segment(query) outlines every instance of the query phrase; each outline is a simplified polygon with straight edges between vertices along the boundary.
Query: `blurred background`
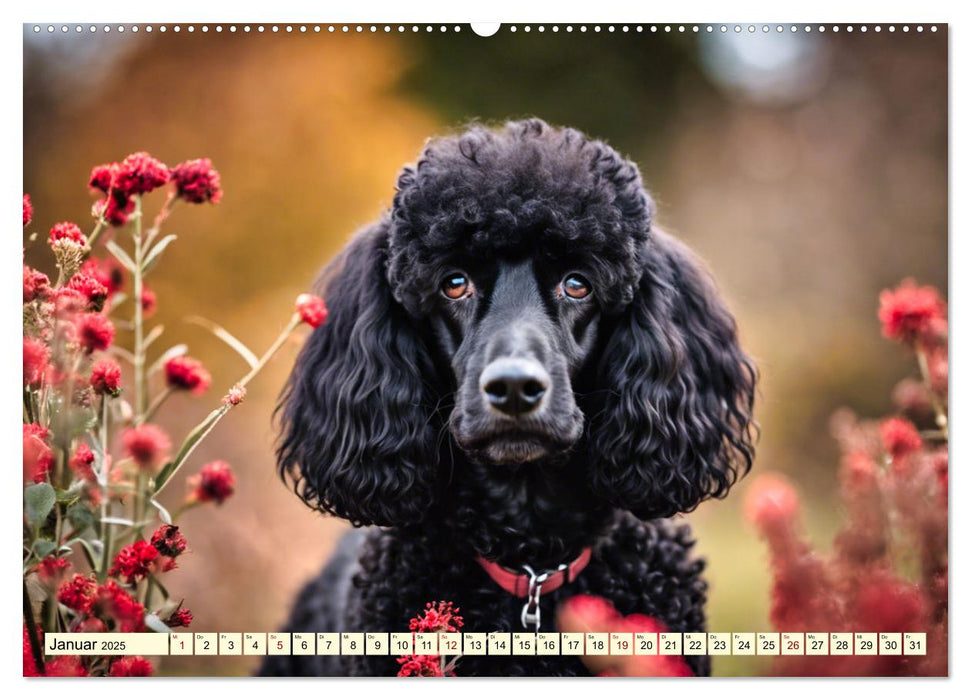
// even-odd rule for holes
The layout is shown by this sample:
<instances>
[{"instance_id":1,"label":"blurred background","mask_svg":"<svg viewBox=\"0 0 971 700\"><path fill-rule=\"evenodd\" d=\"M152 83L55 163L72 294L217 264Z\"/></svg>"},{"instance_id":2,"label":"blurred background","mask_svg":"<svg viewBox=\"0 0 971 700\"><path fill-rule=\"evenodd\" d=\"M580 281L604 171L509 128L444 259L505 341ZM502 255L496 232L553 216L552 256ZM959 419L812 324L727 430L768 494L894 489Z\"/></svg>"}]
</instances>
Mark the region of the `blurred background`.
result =
<instances>
[{"instance_id":1,"label":"blurred background","mask_svg":"<svg viewBox=\"0 0 971 700\"><path fill-rule=\"evenodd\" d=\"M426 138L477 119L493 122L534 115L606 140L636 161L659 207L659 223L691 244L708 263L739 321L743 342L759 363L763 377L757 415L763 430L755 471L782 470L800 485L812 541L825 548L839 520L835 495L837 450L826 423L841 405L871 417L891 413L890 389L913 368L903 350L881 338L876 313L878 292L907 276L947 289L947 35L943 26L935 33L775 33L625 33L509 31L481 39L464 26L459 31L328 34L182 33L24 33L24 182L37 210L30 230L42 233L59 220L88 224L92 200L85 185L92 166L144 149L170 164L207 155L221 173L225 196L219 206L178 207L165 229L180 236L148 281L160 299L156 319L167 327L158 349L181 342L213 372L213 387L204 399L175 395L162 423L178 436L204 416L246 368L234 353L184 318L196 314L218 321L259 353L275 338L291 312L293 300L354 232L389 206L398 169L415 159ZM169 589L184 594L197 631L260 631L278 628L299 585L318 571L346 524L311 512L279 481L274 470L272 408L298 349L298 337L252 385L247 399L196 453L186 473L217 457L230 461L239 476L237 494L213 513L211 505L188 512L182 524L192 550L169 580ZM710 630L767 630L769 574L763 546L740 514L744 481L727 501L705 504L689 516L708 564ZM167 675L252 673L255 658L167 657L158 669ZM714 658L716 675L758 673L762 660L751 657ZM54 263L44 245L27 252L28 262L49 273ZM173 484L166 497L174 505L184 497ZM151 215L162 201L149 199L146 209Z\"/></svg>"}]
</instances>

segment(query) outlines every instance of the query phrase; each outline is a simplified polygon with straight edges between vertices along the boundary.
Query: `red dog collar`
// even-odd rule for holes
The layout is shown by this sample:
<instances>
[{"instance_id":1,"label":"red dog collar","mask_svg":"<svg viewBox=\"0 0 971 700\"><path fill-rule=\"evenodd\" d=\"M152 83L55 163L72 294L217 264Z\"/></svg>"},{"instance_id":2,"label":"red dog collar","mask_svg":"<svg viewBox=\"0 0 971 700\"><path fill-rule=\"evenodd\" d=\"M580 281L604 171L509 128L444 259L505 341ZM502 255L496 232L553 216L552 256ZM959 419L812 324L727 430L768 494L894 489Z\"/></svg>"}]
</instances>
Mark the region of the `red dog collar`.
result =
<instances>
[{"instance_id":1,"label":"red dog collar","mask_svg":"<svg viewBox=\"0 0 971 700\"><path fill-rule=\"evenodd\" d=\"M509 593L517 597L524 598L529 597L531 581L541 583L542 592L547 593L552 592L564 584L571 582L579 575L588 564L591 558L591 547L585 547L576 559L555 569L539 575L523 574L506 568L495 562L487 560L480 556L476 560L495 583ZM547 577L537 581L545 575Z\"/></svg>"}]
</instances>

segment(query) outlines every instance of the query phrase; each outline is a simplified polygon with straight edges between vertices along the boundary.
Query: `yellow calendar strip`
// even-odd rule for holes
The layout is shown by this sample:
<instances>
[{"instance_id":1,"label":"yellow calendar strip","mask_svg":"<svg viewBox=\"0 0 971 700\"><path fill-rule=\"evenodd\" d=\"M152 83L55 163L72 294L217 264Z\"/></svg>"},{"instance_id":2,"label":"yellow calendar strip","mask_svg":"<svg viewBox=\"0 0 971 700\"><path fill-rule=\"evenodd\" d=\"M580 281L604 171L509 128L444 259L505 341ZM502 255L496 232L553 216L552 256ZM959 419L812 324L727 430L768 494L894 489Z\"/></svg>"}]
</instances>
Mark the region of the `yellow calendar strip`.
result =
<instances>
[{"instance_id":1,"label":"yellow calendar strip","mask_svg":"<svg viewBox=\"0 0 971 700\"><path fill-rule=\"evenodd\" d=\"M744 656L876 656L926 655L927 638L924 632L735 632L640 633L624 632L601 633L515 632L462 633L366 632L315 633L259 632L232 633L175 632L169 633L53 633L45 635L46 655L238 656L295 655L400 656L411 654L457 656L611 655Z\"/></svg>"}]
</instances>

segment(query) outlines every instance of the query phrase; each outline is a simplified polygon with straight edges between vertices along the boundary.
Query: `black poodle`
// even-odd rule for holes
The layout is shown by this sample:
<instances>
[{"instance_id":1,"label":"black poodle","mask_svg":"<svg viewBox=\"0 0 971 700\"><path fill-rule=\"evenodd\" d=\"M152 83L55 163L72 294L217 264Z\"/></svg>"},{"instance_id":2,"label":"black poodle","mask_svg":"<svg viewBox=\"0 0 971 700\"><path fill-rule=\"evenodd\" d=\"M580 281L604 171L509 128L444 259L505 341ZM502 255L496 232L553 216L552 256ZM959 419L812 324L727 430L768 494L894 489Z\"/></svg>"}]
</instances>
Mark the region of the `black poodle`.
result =
<instances>
[{"instance_id":1,"label":"black poodle","mask_svg":"<svg viewBox=\"0 0 971 700\"><path fill-rule=\"evenodd\" d=\"M402 171L390 214L357 234L320 281L331 317L308 338L281 399L280 471L307 504L366 528L350 532L322 573L302 590L286 626L286 631L404 631L428 601L453 600L472 632L553 630L557 603L580 592L608 598L622 614L641 613L656 617L674 631L704 631L705 583L688 526L665 520L727 490L752 464L754 431L751 412L757 372L739 346L735 323L697 259L684 245L652 227L654 208L634 164L600 141L532 119L430 140L416 165ZM394 675L399 668L394 656L268 656L262 675ZM587 675L580 658L571 656L463 656L456 675ZM686 657L696 674L709 673L709 658Z\"/></svg>"}]
</instances>

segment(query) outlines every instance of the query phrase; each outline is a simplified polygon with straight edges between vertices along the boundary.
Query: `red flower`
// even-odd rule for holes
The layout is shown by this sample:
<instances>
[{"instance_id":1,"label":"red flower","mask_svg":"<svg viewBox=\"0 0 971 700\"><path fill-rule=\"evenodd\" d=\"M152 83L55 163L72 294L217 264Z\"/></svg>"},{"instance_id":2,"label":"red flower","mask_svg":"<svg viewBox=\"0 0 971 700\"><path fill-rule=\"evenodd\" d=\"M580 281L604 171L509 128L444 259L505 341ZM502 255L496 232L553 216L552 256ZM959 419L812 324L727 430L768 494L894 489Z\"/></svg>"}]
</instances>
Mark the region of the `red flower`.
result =
<instances>
[{"instance_id":1,"label":"red flower","mask_svg":"<svg viewBox=\"0 0 971 700\"><path fill-rule=\"evenodd\" d=\"M101 311L108 294L108 288L96 278L78 271L71 279L68 284L68 288L75 290L87 298L90 308L95 311Z\"/></svg>"},{"instance_id":2,"label":"red flower","mask_svg":"<svg viewBox=\"0 0 971 700\"><path fill-rule=\"evenodd\" d=\"M147 318L153 315L157 309L157 295L150 289L146 286L143 286L141 302L143 313L143 318Z\"/></svg>"},{"instance_id":3,"label":"red flower","mask_svg":"<svg viewBox=\"0 0 971 700\"><path fill-rule=\"evenodd\" d=\"M95 481L96 477L93 471L93 464L95 459L95 455L89 446L85 442L80 442L77 447L74 454L69 461L70 468L79 479L90 481Z\"/></svg>"},{"instance_id":4,"label":"red flower","mask_svg":"<svg viewBox=\"0 0 971 700\"><path fill-rule=\"evenodd\" d=\"M92 210L96 218L104 218L111 226L122 226L126 224L130 215L134 210L134 201L126 196L119 195L116 191L112 196L106 198L95 203Z\"/></svg>"},{"instance_id":5,"label":"red flower","mask_svg":"<svg viewBox=\"0 0 971 700\"><path fill-rule=\"evenodd\" d=\"M121 549L116 555L109 575L125 578L130 585L145 577L155 569L154 564L159 555L158 550L147 541L141 540Z\"/></svg>"},{"instance_id":6,"label":"red flower","mask_svg":"<svg viewBox=\"0 0 971 700\"><path fill-rule=\"evenodd\" d=\"M89 180L89 187L107 194L111 191L115 173L118 167L117 163L111 163L97 166L93 168Z\"/></svg>"},{"instance_id":7,"label":"red flower","mask_svg":"<svg viewBox=\"0 0 971 700\"><path fill-rule=\"evenodd\" d=\"M106 357L98 360L93 364L90 379L90 383L96 393L103 395L118 396L121 390L121 368L115 360Z\"/></svg>"},{"instance_id":8,"label":"red flower","mask_svg":"<svg viewBox=\"0 0 971 700\"><path fill-rule=\"evenodd\" d=\"M69 319L76 314L86 311L89 302L86 297L77 290L66 287L61 287L54 290L54 297L55 313L58 318Z\"/></svg>"},{"instance_id":9,"label":"red flower","mask_svg":"<svg viewBox=\"0 0 971 700\"><path fill-rule=\"evenodd\" d=\"M98 586L95 596L89 607L90 613L99 616L106 616L114 619L118 626L118 631L125 632L140 632L145 629L144 620L144 606L139 603L123 588L115 580L109 579L103 584Z\"/></svg>"},{"instance_id":10,"label":"red flower","mask_svg":"<svg viewBox=\"0 0 971 700\"><path fill-rule=\"evenodd\" d=\"M24 480L39 483L45 481L54 461L54 453L46 441L49 435L49 430L35 423L23 424L23 470Z\"/></svg>"},{"instance_id":11,"label":"red flower","mask_svg":"<svg viewBox=\"0 0 971 700\"><path fill-rule=\"evenodd\" d=\"M57 591L57 601L79 613L86 614L91 610L97 589L97 584L93 577L87 577L76 573L72 578L64 582Z\"/></svg>"},{"instance_id":12,"label":"red flower","mask_svg":"<svg viewBox=\"0 0 971 700\"><path fill-rule=\"evenodd\" d=\"M87 244L87 240L85 236L77 225L71 222L62 222L54 225L50 230L49 237L49 241L52 246L62 240L69 240L83 247Z\"/></svg>"},{"instance_id":13,"label":"red flower","mask_svg":"<svg viewBox=\"0 0 971 700\"><path fill-rule=\"evenodd\" d=\"M234 493L236 479L231 466L225 461L217 460L204 465L198 474L188 480L190 486L193 490L189 498L190 502L214 502L221 504Z\"/></svg>"},{"instance_id":14,"label":"red flower","mask_svg":"<svg viewBox=\"0 0 971 700\"><path fill-rule=\"evenodd\" d=\"M939 321L946 318L946 307L936 288L930 286L918 287L914 280L907 278L896 289L883 291L880 295L880 305L878 316L882 324L882 332L885 337L907 343L911 343L921 337L933 332Z\"/></svg>"},{"instance_id":15,"label":"red flower","mask_svg":"<svg viewBox=\"0 0 971 700\"><path fill-rule=\"evenodd\" d=\"M211 380L211 376L200 361L184 355L173 357L166 362L164 366L167 383L171 388L188 390L196 394L204 393L209 387Z\"/></svg>"},{"instance_id":16,"label":"red flower","mask_svg":"<svg viewBox=\"0 0 971 700\"><path fill-rule=\"evenodd\" d=\"M760 476L751 485L746 495L745 506L745 513L748 520L765 533L781 527L787 527L799 512L799 499L789 481L780 475L768 473Z\"/></svg>"},{"instance_id":17,"label":"red flower","mask_svg":"<svg viewBox=\"0 0 971 700\"><path fill-rule=\"evenodd\" d=\"M236 383L222 399L222 404L226 406L237 406L243 401L246 395L246 391L245 387Z\"/></svg>"},{"instance_id":18,"label":"red flower","mask_svg":"<svg viewBox=\"0 0 971 700\"><path fill-rule=\"evenodd\" d=\"M418 616L411 619L409 629L418 632L457 632L464 624L463 618L458 615L459 608L453 608L453 602L441 601L437 603L428 602L423 612Z\"/></svg>"},{"instance_id":19,"label":"red flower","mask_svg":"<svg viewBox=\"0 0 971 700\"><path fill-rule=\"evenodd\" d=\"M56 588L61 582L65 575L66 570L72 565L62 558L51 556L46 557L37 565L36 570L39 581L46 587L50 589Z\"/></svg>"},{"instance_id":20,"label":"red flower","mask_svg":"<svg viewBox=\"0 0 971 700\"><path fill-rule=\"evenodd\" d=\"M855 450L843 457L841 464L841 480L844 487L853 493L867 492L873 489L877 484L878 468L871 456L862 450Z\"/></svg>"},{"instance_id":21,"label":"red flower","mask_svg":"<svg viewBox=\"0 0 971 700\"><path fill-rule=\"evenodd\" d=\"M914 424L904 418L890 418L881 424L880 432L884 448L889 455L895 460L902 458L920 449L923 444L920 435Z\"/></svg>"},{"instance_id":22,"label":"red flower","mask_svg":"<svg viewBox=\"0 0 971 700\"><path fill-rule=\"evenodd\" d=\"M318 296L311 294L305 293L298 296L296 302L296 310L299 315L302 322L306 323L313 328L318 327L326 321L328 313L324 300Z\"/></svg>"},{"instance_id":23,"label":"red flower","mask_svg":"<svg viewBox=\"0 0 971 700\"><path fill-rule=\"evenodd\" d=\"M108 318L98 313L88 313L80 315L76 323L76 327L78 334L78 340L81 346L86 352L90 353L96 350L106 350L111 344L114 338L115 331L114 326Z\"/></svg>"},{"instance_id":24,"label":"red flower","mask_svg":"<svg viewBox=\"0 0 971 700\"><path fill-rule=\"evenodd\" d=\"M109 296L117 292L122 288L124 280L124 272L120 265L112 259L103 260L92 257L90 257L81 265L80 272L95 278L103 285L107 288Z\"/></svg>"},{"instance_id":25,"label":"red flower","mask_svg":"<svg viewBox=\"0 0 971 700\"><path fill-rule=\"evenodd\" d=\"M140 656L130 656L119 658L112 663L109 673L109 677L144 677L151 676L154 672L152 664L147 660Z\"/></svg>"},{"instance_id":26,"label":"red flower","mask_svg":"<svg viewBox=\"0 0 971 700\"><path fill-rule=\"evenodd\" d=\"M160 428L152 424L142 424L125 430L121 436L127 453L131 456L141 469L150 469L159 465L163 460L171 446L171 442L167 434Z\"/></svg>"},{"instance_id":27,"label":"red flower","mask_svg":"<svg viewBox=\"0 0 971 700\"><path fill-rule=\"evenodd\" d=\"M23 303L28 303L38 299L46 299L50 292L49 278L46 275L24 264L23 269Z\"/></svg>"},{"instance_id":28,"label":"red flower","mask_svg":"<svg viewBox=\"0 0 971 700\"><path fill-rule=\"evenodd\" d=\"M172 170L172 179L176 186L177 196L191 203L199 203L210 202L215 204L220 201L222 193L219 173L212 166L210 159L202 158L181 163Z\"/></svg>"},{"instance_id":29,"label":"red flower","mask_svg":"<svg viewBox=\"0 0 971 700\"><path fill-rule=\"evenodd\" d=\"M24 227L28 225L32 219L34 211L29 194L23 194L23 225Z\"/></svg>"},{"instance_id":30,"label":"red flower","mask_svg":"<svg viewBox=\"0 0 971 700\"><path fill-rule=\"evenodd\" d=\"M142 195L150 192L166 184L170 177L170 172L167 166L145 152L137 152L126 157L118 166L114 176L113 187L121 194L125 196Z\"/></svg>"},{"instance_id":31,"label":"red flower","mask_svg":"<svg viewBox=\"0 0 971 700\"><path fill-rule=\"evenodd\" d=\"M35 338L24 336L23 341L23 382L25 386L35 387L42 383L47 376L49 366L50 352L46 344Z\"/></svg>"},{"instance_id":32,"label":"red flower","mask_svg":"<svg viewBox=\"0 0 971 700\"><path fill-rule=\"evenodd\" d=\"M193 619L193 615L190 610L180 607L167 618L165 622L170 627L189 627Z\"/></svg>"},{"instance_id":33,"label":"red flower","mask_svg":"<svg viewBox=\"0 0 971 700\"><path fill-rule=\"evenodd\" d=\"M444 674L442 669L440 656L431 655L411 655L404 657L400 657L396 660L401 666L397 674L398 677L443 677Z\"/></svg>"},{"instance_id":34,"label":"red flower","mask_svg":"<svg viewBox=\"0 0 971 700\"><path fill-rule=\"evenodd\" d=\"M174 558L184 552L187 547L187 541L183 534L179 531L179 527L174 525L162 524L153 534L151 538L151 544L162 555Z\"/></svg>"}]
</instances>

